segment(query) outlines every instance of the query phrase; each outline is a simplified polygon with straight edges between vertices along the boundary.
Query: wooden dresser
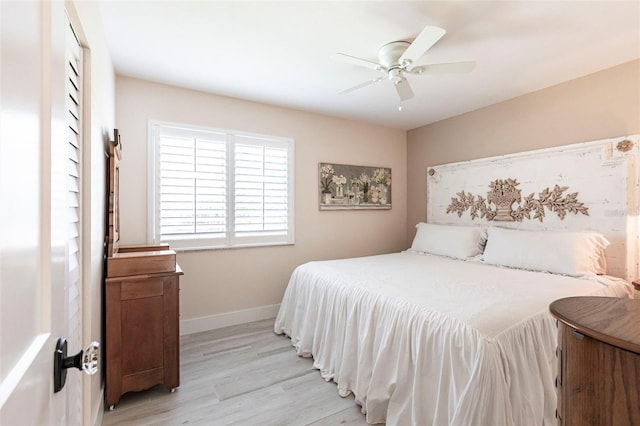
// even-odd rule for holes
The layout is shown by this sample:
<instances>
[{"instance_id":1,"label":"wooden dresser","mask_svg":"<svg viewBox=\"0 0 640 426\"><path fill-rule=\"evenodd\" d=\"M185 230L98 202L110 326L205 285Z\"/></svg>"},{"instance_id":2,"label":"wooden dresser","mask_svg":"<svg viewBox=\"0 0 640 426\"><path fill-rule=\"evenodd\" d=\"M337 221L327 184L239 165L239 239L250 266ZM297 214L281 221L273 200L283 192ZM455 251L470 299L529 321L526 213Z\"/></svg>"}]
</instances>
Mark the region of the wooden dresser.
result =
<instances>
[{"instance_id":1,"label":"wooden dresser","mask_svg":"<svg viewBox=\"0 0 640 426\"><path fill-rule=\"evenodd\" d=\"M173 391L180 383L179 360L179 282L182 272L176 262L176 253L166 244L122 247L119 242L119 164L121 153L119 135L116 129L114 141L110 144L108 233L107 240L107 258L105 286L106 372L105 403L111 410L125 392L140 391L161 384Z\"/></svg>"},{"instance_id":2,"label":"wooden dresser","mask_svg":"<svg viewBox=\"0 0 640 426\"><path fill-rule=\"evenodd\" d=\"M592 425L605 426L640 425L640 329L640 300L602 297L573 297L557 300L550 305L551 314L558 320L558 375L556 379L557 393L557 413L558 425Z\"/></svg>"}]
</instances>

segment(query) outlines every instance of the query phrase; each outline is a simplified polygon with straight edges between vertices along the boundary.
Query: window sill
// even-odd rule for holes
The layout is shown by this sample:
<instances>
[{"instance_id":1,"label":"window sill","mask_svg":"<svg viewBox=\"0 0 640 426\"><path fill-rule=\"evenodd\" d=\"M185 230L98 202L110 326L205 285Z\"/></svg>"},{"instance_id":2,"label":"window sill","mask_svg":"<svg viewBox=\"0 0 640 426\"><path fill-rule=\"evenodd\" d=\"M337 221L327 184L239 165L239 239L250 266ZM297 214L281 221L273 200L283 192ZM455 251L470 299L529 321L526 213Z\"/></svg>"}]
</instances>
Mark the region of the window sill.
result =
<instances>
[{"instance_id":1,"label":"window sill","mask_svg":"<svg viewBox=\"0 0 640 426\"><path fill-rule=\"evenodd\" d=\"M207 251L230 250L238 249L257 248L277 247L282 246L291 246L295 245L295 242L279 242L277 243L265 243L259 244L255 243L239 245L229 246L214 246L192 247L171 247L175 252L179 253L184 252ZM171 245L172 241L163 241Z\"/></svg>"}]
</instances>

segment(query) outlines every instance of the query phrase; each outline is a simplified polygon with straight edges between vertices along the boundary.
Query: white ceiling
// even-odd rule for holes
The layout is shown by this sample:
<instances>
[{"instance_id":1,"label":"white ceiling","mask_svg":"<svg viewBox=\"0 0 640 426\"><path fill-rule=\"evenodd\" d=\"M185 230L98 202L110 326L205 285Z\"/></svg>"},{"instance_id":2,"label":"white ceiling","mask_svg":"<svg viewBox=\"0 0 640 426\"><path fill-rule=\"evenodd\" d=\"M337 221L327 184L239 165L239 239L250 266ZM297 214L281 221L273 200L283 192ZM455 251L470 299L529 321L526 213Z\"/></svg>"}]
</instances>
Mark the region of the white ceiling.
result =
<instances>
[{"instance_id":1,"label":"white ceiling","mask_svg":"<svg viewBox=\"0 0 640 426\"><path fill-rule=\"evenodd\" d=\"M640 57L640 1L413 1L280 1L102 1L101 10L108 45L117 74L233 97L370 122L403 129L411 129L512 98L626 62ZM387 79L344 96L338 92L378 76L378 72L334 60L331 55L340 52L377 62L377 49L390 41L414 39L427 24L444 28L448 32L422 58L419 64L475 60L478 64L471 74L408 76L416 97L403 103L403 110L398 112L399 98Z\"/></svg>"}]
</instances>

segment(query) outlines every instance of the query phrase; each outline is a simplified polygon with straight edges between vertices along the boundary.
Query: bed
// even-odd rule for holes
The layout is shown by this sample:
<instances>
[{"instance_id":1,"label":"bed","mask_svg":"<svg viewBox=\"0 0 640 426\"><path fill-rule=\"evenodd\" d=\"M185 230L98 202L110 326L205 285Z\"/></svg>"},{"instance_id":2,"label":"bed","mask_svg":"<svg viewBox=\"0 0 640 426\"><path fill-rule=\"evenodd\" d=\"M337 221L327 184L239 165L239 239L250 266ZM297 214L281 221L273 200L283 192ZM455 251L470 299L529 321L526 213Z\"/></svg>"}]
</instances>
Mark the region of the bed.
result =
<instances>
[{"instance_id":1,"label":"bed","mask_svg":"<svg viewBox=\"0 0 640 426\"><path fill-rule=\"evenodd\" d=\"M446 192L457 186L445 179L449 164L428 174L438 184L449 182L429 196L431 222L419 224L411 248L403 252L349 259L305 263L294 270L285 293L274 326L275 333L288 335L299 356L312 357L323 378L334 381L341 397L352 393L365 414L367 422L403 425L504 425L555 424L556 324L547 310L550 303L559 298L580 295L630 297L631 289L627 274L637 274L637 223L622 218L602 221L588 191L593 185L583 183L585 204L575 192L569 200L573 207L563 214L577 216L569 226L549 226L533 214L528 215L546 226L531 226L515 203L510 204L511 214L487 203L469 218L469 209L459 207L474 203L468 195L453 197ZM637 173L637 138L633 154L623 155L616 190L626 191L624 207L638 218L637 182L633 193L627 187L630 172ZM463 223L433 223L447 217L443 207L433 216L434 205L449 196L451 210ZM480 223L475 220L492 214L514 219L506 223ZM594 149L594 143L587 144L590 151L603 153L602 147L618 143L610 139ZM589 156L582 150L568 150L582 161ZM513 157L501 158L522 170ZM465 164L464 170L474 169L475 183L479 169ZM611 270L619 272L620 279L605 274ZM487 161L487 167L496 167L496 158ZM540 160L540 153L526 157ZM610 189L608 203L614 199ZM594 176L593 168L585 171Z\"/></svg>"}]
</instances>

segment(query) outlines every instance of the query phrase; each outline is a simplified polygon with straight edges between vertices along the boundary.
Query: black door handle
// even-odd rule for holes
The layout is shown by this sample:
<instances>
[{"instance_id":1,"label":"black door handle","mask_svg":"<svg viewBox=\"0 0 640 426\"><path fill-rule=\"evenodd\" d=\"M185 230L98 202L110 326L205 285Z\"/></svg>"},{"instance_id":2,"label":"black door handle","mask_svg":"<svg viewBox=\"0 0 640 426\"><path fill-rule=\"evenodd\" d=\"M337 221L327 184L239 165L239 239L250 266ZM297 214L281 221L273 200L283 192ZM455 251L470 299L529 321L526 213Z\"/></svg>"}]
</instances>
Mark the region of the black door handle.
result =
<instances>
[{"instance_id":1,"label":"black door handle","mask_svg":"<svg viewBox=\"0 0 640 426\"><path fill-rule=\"evenodd\" d=\"M54 353L54 393L60 392L66 383L67 369L72 368L76 368L90 375L94 374L98 371L99 348L99 343L93 341L86 350L81 350L75 355L67 357L67 342L66 338L62 337L58 339Z\"/></svg>"}]
</instances>

